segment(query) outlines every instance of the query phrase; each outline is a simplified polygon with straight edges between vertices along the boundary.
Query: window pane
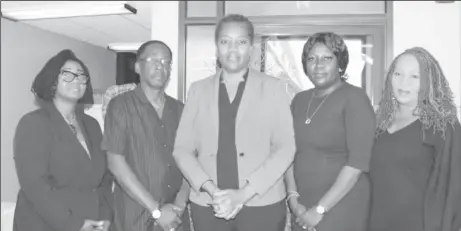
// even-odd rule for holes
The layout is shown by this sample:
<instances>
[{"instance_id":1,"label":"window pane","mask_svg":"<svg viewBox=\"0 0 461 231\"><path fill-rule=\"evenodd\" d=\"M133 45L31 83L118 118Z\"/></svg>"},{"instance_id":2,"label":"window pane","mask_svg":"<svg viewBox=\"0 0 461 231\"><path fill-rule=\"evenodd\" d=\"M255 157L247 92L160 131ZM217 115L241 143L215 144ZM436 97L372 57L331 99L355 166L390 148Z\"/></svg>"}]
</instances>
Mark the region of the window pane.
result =
<instances>
[{"instance_id":1,"label":"window pane","mask_svg":"<svg viewBox=\"0 0 461 231\"><path fill-rule=\"evenodd\" d=\"M304 45L308 38L307 36L293 36L277 37L273 37L268 37L258 38L252 57L252 67L272 76L285 80L287 84L287 92L293 97L297 92L315 87L304 73L301 61L301 56ZM351 84L356 86L365 88L367 76L367 68L367 64L370 68L374 61L365 52L365 36L360 37L356 36L344 36L345 41L349 52L349 63L345 73L349 76L347 81Z\"/></svg>"},{"instance_id":2,"label":"window pane","mask_svg":"<svg viewBox=\"0 0 461 231\"><path fill-rule=\"evenodd\" d=\"M260 36L256 37L250 66L260 71L275 77L285 80L287 92L292 97L300 91L313 88L313 85L303 71L301 60L301 56L304 44L307 40L309 35L301 36ZM185 87L186 98L188 89L193 82L203 79L211 75L216 73L216 58L214 38L214 32L215 26L196 26L187 26L186 54ZM372 44L367 44L367 36L357 36L345 35L344 37L349 53L349 63L345 73L349 76L347 81L353 85L370 90L371 86L373 65Z\"/></svg>"},{"instance_id":3,"label":"window pane","mask_svg":"<svg viewBox=\"0 0 461 231\"><path fill-rule=\"evenodd\" d=\"M235 13L247 16L259 16L282 15L317 15L328 14L326 15L335 14L385 14L385 1L225 1L225 13L228 14Z\"/></svg>"},{"instance_id":4,"label":"window pane","mask_svg":"<svg viewBox=\"0 0 461 231\"><path fill-rule=\"evenodd\" d=\"M215 1L187 1L187 8L186 13L187 11L187 17L216 17L217 15L217 2Z\"/></svg>"},{"instance_id":5,"label":"window pane","mask_svg":"<svg viewBox=\"0 0 461 231\"><path fill-rule=\"evenodd\" d=\"M185 83L186 97L187 95L187 91L192 83L198 80L203 79L215 73L216 73L216 57L215 48L214 35L215 26L187 26L186 49L186 70Z\"/></svg>"}]
</instances>

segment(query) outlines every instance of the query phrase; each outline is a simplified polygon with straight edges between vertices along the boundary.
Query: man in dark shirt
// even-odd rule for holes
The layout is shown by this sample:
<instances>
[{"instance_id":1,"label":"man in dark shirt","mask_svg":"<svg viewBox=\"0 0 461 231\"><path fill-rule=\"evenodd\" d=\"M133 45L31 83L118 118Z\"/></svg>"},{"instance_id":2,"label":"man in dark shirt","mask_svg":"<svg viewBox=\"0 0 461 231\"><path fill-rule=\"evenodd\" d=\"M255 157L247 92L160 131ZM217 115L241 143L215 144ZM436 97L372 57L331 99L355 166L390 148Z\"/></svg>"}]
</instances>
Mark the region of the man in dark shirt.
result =
<instances>
[{"instance_id":1,"label":"man in dark shirt","mask_svg":"<svg viewBox=\"0 0 461 231\"><path fill-rule=\"evenodd\" d=\"M140 84L132 91L126 92L115 97L109 102L105 118L105 131L101 147L107 151L109 168L117 179L117 186L114 192L115 226L118 231L144 231L183 230L184 226L188 226L188 218L184 219L183 213L187 204L189 192L189 185L183 178L181 173L175 163L172 154L176 132L183 107L182 103L166 95L164 91L170 77L172 54L170 48L163 42L155 40L144 43L138 50L135 70L140 76Z\"/></svg>"}]
</instances>

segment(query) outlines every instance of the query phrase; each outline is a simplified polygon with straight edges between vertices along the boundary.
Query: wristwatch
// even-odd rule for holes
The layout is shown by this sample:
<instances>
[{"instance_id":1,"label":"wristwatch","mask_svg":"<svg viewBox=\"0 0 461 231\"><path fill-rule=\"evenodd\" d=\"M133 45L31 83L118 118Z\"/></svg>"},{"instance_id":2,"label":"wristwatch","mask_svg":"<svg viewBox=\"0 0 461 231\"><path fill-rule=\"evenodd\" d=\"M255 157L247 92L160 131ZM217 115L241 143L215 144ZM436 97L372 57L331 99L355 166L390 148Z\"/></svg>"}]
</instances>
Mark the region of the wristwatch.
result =
<instances>
[{"instance_id":1,"label":"wristwatch","mask_svg":"<svg viewBox=\"0 0 461 231\"><path fill-rule=\"evenodd\" d=\"M320 205L318 205L317 207L316 205L315 211L320 214L323 215L327 212L327 209L324 207Z\"/></svg>"},{"instance_id":2,"label":"wristwatch","mask_svg":"<svg viewBox=\"0 0 461 231\"><path fill-rule=\"evenodd\" d=\"M153 210L151 215L153 215L151 216L155 219L159 219L160 218L162 214L160 210L158 208L154 210Z\"/></svg>"}]
</instances>

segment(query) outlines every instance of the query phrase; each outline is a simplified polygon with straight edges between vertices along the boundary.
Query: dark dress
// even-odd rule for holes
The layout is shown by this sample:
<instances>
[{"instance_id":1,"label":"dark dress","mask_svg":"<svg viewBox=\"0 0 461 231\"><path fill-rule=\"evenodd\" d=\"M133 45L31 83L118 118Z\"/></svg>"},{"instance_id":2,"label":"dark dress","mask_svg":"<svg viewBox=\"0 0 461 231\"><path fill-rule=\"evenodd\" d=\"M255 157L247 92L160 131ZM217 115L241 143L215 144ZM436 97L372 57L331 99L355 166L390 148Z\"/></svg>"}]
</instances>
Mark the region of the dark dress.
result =
<instances>
[{"instance_id":1,"label":"dark dress","mask_svg":"<svg viewBox=\"0 0 461 231\"><path fill-rule=\"evenodd\" d=\"M325 97L313 98L309 112L311 118L311 124L305 124L307 108L314 89L312 89L298 93L293 100L292 105L297 152L294 163L294 175L300 197L299 198L300 203L309 208L317 205L319 201L333 185L343 167L347 165L365 172L368 171L372 148L375 123L374 112L369 99L364 90L346 83L331 93L312 118L312 114ZM316 227L316 231L367 231L369 208L370 186L368 174L361 174L359 180L344 198L326 213L322 220ZM293 231L302 229L292 220Z\"/></svg>"},{"instance_id":2,"label":"dark dress","mask_svg":"<svg viewBox=\"0 0 461 231\"><path fill-rule=\"evenodd\" d=\"M111 192L112 176L107 169L106 164L105 153L99 147L102 137L101 128L96 120L80 111L75 113L86 142L89 152L89 156L62 116L52 103L44 103L42 108L29 113L22 117L17 127L14 142L14 157L20 185L14 219L14 231L78 231L83 225L85 219L100 220L112 220L112 199Z\"/></svg>"},{"instance_id":3,"label":"dark dress","mask_svg":"<svg viewBox=\"0 0 461 231\"><path fill-rule=\"evenodd\" d=\"M435 150L434 146L422 141L422 124L418 119L412 123L401 129L393 133L385 132L376 139L371 162L370 175L372 182L372 207L370 219L370 227L372 231L423 231L423 215L424 197L434 160Z\"/></svg>"}]
</instances>

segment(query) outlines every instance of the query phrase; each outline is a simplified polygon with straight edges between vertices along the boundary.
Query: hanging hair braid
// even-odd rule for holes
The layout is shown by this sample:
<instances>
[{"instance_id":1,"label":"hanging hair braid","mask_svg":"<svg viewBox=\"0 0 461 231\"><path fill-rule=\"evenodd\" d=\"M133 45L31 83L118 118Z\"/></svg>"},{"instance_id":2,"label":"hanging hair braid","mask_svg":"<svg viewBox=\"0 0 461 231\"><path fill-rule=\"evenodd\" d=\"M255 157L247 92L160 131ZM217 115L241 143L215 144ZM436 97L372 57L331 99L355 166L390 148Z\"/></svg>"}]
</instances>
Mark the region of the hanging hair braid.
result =
<instances>
[{"instance_id":1,"label":"hanging hair braid","mask_svg":"<svg viewBox=\"0 0 461 231\"><path fill-rule=\"evenodd\" d=\"M398 105L394 102L392 90L392 78L396 63L401 56L407 54L413 55L418 61L420 68L420 88L416 110L419 120L424 124L424 130L434 126L434 131L440 131L444 139L447 126L447 123L454 124L457 119L456 114L456 108L453 99L453 94L439 64L437 60L426 50L420 47L413 47L398 55L393 61L387 74L384 88L382 93L382 97L376 115L377 126L376 135L384 133L392 122Z\"/></svg>"}]
</instances>

